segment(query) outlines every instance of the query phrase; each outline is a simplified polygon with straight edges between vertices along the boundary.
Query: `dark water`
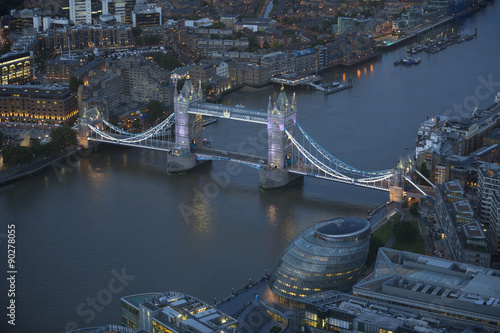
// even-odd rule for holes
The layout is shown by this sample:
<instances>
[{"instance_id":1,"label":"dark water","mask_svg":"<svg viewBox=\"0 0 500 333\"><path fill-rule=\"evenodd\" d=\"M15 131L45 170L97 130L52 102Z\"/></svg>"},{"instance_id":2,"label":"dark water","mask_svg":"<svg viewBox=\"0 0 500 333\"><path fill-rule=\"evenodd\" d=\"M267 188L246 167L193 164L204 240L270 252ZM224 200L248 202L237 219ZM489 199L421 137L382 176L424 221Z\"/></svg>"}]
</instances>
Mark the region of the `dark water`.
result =
<instances>
[{"instance_id":1,"label":"dark water","mask_svg":"<svg viewBox=\"0 0 500 333\"><path fill-rule=\"evenodd\" d=\"M350 215L366 217L367 211L389 199L387 193L309 178L281 193L260 193L258 187L258 171L241 165L232 170L227 182L226 162L214 162L189 175L168 177L165 172L165 155L161 153L114 147L103 147L60 175L52 170L17 183L0 188L0 259L3 277L7 269L6 238L7 224L16 224L16 326L14 331L7 324L6 310L2 310L0 331L26 332L36 326L39 332L60 332L72 326L85 327L120 322L119 298L130 294L155 291L177 290L191 294L209 302L226 297L231 291L273 269L282 250L293 237L316 222L335 216ZM433 55L421 54L422 64L412 67L393 67L393 61L406 54L404 47L385 54L380 59L345 72L340 70L322 74L328 81L345 74L354 78L354 89L324 97L321 92L297 90L298 122L318 143L345 162L364 170L379 170L393 167L400 156L411 154L418 126L426 117L441 114L465 101L470 115L476 100L481 108L490 105L500 85L496 84L494 92L483 89L476 94L482 76L500 82L498 59L500 52L500 5L491 2L488 8L457 23L459 31L470 34L478 27L478 38ZM236 150L258 137L259 125L222 120L205 131L215 147ZM246 88L229 96L224 102L230 104L244 103L247 108L265 109L270 94L275 99L278 92L271 87L260 89ZM4 277L0 283L1 308L6 309L8 287ZM116 279L123 272L126 278Z\"/></svg>"}]
</instances>

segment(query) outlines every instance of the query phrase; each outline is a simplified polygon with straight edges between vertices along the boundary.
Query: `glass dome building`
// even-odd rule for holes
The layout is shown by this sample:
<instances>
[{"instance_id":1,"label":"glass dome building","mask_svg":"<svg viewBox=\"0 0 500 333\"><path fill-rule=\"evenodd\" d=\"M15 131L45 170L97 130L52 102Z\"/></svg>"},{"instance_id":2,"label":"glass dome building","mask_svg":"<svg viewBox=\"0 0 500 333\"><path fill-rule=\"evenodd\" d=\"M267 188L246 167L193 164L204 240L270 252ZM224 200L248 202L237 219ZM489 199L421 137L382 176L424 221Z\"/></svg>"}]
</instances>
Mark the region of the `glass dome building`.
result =
<instances>
[{"instance_id":1,"label":"glass dome building","mask_svg":"<svg viewBox=\"0 0 500 333\"><path fill-rule=\"evenodd\" d=\"M366 261L369 249L371 227L367 220L355 217L338 217L318 223L314 226L306 230L292 241L285 250L271 278L270 284L271 290L281 298L290 299L307 296L328 290L346 291L350 290L357 280Z\"/></svg>"}]
</instances>

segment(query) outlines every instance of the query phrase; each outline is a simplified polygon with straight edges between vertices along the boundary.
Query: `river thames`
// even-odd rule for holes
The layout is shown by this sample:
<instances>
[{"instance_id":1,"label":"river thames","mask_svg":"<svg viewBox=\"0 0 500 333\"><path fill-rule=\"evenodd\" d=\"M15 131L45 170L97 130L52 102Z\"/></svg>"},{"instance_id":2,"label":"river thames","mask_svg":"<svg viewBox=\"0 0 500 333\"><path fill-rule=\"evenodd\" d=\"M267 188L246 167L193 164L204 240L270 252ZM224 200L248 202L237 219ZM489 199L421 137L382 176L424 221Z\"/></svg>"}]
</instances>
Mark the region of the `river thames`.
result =
<instances>
[{"instance_id":1,"label":"river thames","mask_svg":"<svg viewBox=\"0 0 500 333\"><path fill-rule=\"evenodd\" d=\"M267 270L271 272L285 246L298 234L311 225L331 217L349 215L362 217L388 199L388 193L308 178L284 191L275 193L261 193L258 187L258 171L244 166L229 167L226 162L214 162L186 175L166 176L166 157L164 153L118 147L103 146L90 155L79 159L62 173L49 169L43 173L13 184L0 187L0 235L2 268L7 260L6 246L7 224L16 225L16 329L7 325L5 313L0 323L0 332L25 332L36 327L38 332L61 332L67 329L120 323L120 297L136 293L175 290L190 294L211 303L216 298L220 300L249 281L260 278ZM316 142L341 160L362 170L379 170L393 168L400 157L413 154L414 142L419 124L429 117L445 113L450 116L471 115L474 106L488 107L500 89L500 67L497 60L500 50L500 4L489 2L488 7L456 23L459 33L473 33L476 26L479 34L474 40L452 46L436 54L420 54L422 64L410 67L394 66L392 62L406 54L406 45L383 54L381 58L347 70L336 70L321 74L328 82L339 76L352 77L355 88L327 96L312 90L297 90L297 121ZM258 154L265 156L265 146L259 140L260 125L222 120L206 128L205 137L210 138L214 148L233 150L255 148ZM226 97L222 103L233 105L240 103L251 109L265 110L270 94L275 101L279 89L269 86L259 89L245 88ZM0 284L2 296L9 290L4 277ZM7 297L1 297L1 308L7 308Z\"/></svg>"}]
</instances>

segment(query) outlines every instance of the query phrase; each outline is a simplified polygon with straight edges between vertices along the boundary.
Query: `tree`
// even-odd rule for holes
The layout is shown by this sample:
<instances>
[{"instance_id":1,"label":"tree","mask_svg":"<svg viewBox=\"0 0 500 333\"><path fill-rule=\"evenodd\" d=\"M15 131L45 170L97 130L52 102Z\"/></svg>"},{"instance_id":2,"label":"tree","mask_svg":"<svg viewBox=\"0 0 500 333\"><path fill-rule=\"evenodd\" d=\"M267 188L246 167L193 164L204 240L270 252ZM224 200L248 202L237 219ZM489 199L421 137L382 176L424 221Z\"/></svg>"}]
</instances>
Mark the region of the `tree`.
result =
<instances>
[{"instance_id":1,"label":"tree","mask_svg":"<svg viewBox=\"0 0 500 333\"><path fill-rule=\"evenodd\" d=\"M414 216L418 216L418 202L414 202L416 203L412 203L409 210L410 214Z\"/></svg>"},{"instance_id":2,"label":"tree","mask_svg":"<svg viewBox=\"0 0 500 333\"><path fill-rule=\"evenodd\" d=\"M7 167L11 167L16 166L22 164L27 164L33 162L34 158L32 151L30 147L23 147L18 144L14 146L7 146L2 150L3 162Z\"/></svg>"},{"instance_id":3,"label":"tree","mask_svg":"<svg viewBox=\"0 0 500 333\"><path fill-rule=\"evenodd\" d=\"M79 87L79 86L83 84L83 81L73 76L70 78L69 85L69 89L73 91L77 91Z\"/></svg>"},{"instance_id":4,"label":"tree","mask_svg":"<svg viewBox=\"0 0 500 333\"><path fill-rule=\"evenodd\" d=\"M376 259L378 251L379 248L384 246L385 245L380 237L377 236L373 234L371 236L370 242L369 251L366 263L367 266L371 266Z\"/></svg>"},{"instance_id":5,"label":"tree","mask_svg":"<svg viewBox=\"0 0 500 333\"><path fill-rule=\"evenodd\" d=\"M177 59L165 54L161 53L156 53L153 57L153 59L158 65L164 69L171 71L177 68L182 67L182 63Z\"/></svg>"},{"instance_id":6,"label":"tree","mask_svg":"<svg viewBox=\"0 0 500 333\"><path fill-rule=\"evenodd\" d=\"M0 131L0 148L3 144L3 132Z\"/></svg>"},{"instance_id":7,"label":"tree","mask_svg":"<svg viewBox=\"0 0 500 333\"><path fill-rule=\"evenodd\" d=\"M135 27L131 28L132 33L134 38L140 36L142 33L142 29L139 27Z\"/></svg>"},{"instance_id":8,"label":"tree","mask_svg":"<svg viewBox=\"0 0 500 333\"><path fill-rule=\"evenodd\" d=\"M397 240L399 240L405 242L411 242L417 239L418 232L409 221L399 221L394 224L393 231L393 233Z\"/></svg>"},{"instance_id":9,"label":"tree","mask_svg":"<svg viewBox=\"0 0 500 333\"><path fill-rule=\"evenodd\" d=\"M150 123L154 123L157 119L162 117L164 113L164 107L160 101L156 100L152 100L147 104L148 114L148 120Z\"/></svg>"},{"instance_id":10,"label":"tree","mask_svg":"<svg viewBox=\"0 0 500 333\"><path fill-rule=\"evenodd\" d=\"M59 150L63 149L67 145L76 145L78 142L76 132L71 129L68 125L63 125L51 131L50 135L51 137L51 141L55 147Z\"/></svg>"},{"instance_id":11,"label":"tree","mask_svg":"<svg viewBox=\"0 0 500 333\"><path fill-rule=\"evenodd\" d=\"M423 161L418 169L421 174L428 179L429 179L430 175L429 169L428 171L425 161L424 163ZM426 185L428 184L426 180L419 175L418 176L420 185Z\"/></svg>"}]
</instances>

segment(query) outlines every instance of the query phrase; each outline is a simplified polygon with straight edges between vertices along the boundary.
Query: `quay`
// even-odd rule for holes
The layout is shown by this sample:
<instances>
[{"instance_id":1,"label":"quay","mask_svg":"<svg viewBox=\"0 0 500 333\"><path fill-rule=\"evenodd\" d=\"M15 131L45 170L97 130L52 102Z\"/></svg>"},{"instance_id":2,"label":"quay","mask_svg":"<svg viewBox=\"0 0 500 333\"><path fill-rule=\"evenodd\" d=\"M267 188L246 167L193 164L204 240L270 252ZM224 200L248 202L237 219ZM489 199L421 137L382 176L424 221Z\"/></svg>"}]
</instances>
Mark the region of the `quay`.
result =
<instances>
[{"instance_id":1,"label":"quay","mask_svg":"<svg viewBox=\"0 0 500 333\"><path fill-rule=\"evenodd\" d=\"M448 17L440 21L425 27L413 32L410 32L408 36L386 44L383 43L376 46L377 49L383 51L392 49L398 47L402 44L416 38L420 35L430 31L442 25L444 25L454 20L472 13L480 9L482 7L476 7L468 10L464 12L459 15ZM381 41L384 37L384 36L376 38Z\"/></svg>"}]
</instances>

